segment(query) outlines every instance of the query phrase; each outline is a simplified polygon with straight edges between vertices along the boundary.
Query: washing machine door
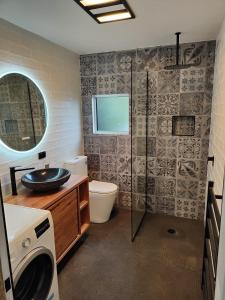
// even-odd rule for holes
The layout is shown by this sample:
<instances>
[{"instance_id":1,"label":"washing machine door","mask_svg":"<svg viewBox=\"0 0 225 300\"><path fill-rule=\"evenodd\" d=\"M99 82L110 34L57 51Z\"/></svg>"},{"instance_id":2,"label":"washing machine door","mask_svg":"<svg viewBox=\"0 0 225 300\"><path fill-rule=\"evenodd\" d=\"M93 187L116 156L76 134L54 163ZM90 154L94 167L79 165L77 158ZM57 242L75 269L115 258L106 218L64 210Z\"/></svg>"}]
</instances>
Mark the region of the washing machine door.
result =
<instances>
[{"instance_id":1,"label":"washing machine door","mask_svg":"<svg viewBox=\"0 0 225 300\"><path fill-rule=\"evenodd\" d=\"M20 263L13 274L14 280L15 300L45 300L48 298L52 283L54 272L54 259L52 253L47 249L43 247L35 249L28 254Z\"/></svg>"}]
</instances>

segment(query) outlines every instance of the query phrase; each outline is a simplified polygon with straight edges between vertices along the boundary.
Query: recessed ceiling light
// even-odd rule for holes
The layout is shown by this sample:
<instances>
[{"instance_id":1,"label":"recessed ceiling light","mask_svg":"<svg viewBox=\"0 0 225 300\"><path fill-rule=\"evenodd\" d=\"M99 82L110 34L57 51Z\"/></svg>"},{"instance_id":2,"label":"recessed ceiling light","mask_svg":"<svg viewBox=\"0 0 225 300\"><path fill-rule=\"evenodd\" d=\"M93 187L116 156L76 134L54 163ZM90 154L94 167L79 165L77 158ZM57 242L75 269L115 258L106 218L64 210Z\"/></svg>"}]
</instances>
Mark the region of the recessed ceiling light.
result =
<instances>
[{"instance_id":1,"label":"recessed ceiling light","mask_svg":"<svg viewBox=\"0 0 225 300\"><path fill-rule=\"evenodd\" d=\"M81 0L80 2L83 6L87 7L88 6L93 6L97 5L106 4L112 3L112 6L114 2L118 2L118 0Z\"/></svg>"},{"instance_id":2,"label":"recessed ceiling light","mask_svg":"<svg viewBox=\"0 0 225 300\"><path fill-rule=\"evenodd\" d=\"M105 23L118 21L130 19L135 18L135 16L132 10L126 0L74 0L77 4L83 8L94 20L100 24Z\"/></svg>"},{"instance_id":3,"label":"recessed ceiling light","mask_svg":"<svg viewBox=\"0 0 225 300\"><path fill-rule=\"evenodd\" d=\"M125 12L118 12L103 14L99 16L97 16L98 21L101 23L116 21L128 19L132 18L131 14L127 11L123 11Z\"/></svg>"}]
</instances>

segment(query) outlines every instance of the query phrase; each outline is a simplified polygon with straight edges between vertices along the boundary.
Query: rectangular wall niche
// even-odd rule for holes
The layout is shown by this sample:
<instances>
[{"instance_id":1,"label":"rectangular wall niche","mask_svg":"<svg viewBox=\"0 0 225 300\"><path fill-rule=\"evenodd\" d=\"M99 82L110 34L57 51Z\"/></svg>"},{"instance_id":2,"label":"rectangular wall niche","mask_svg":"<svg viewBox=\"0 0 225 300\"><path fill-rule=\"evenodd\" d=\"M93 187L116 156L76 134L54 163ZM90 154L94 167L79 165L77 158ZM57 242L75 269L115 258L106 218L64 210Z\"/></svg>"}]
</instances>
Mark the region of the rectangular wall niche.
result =
<instances>
[{"instance_id":1,"label":"rectangular wall niche","mask_svg":"<svg viewBox=\"0 0 225 300\"><path fill-rule=\"evenodd\" d=\"M7 134L18 133L19 129L18 128L18 124L17 120L4 120L5 128L6 135Z\"/></svg>"},{"instance_id":2,"label":"rectangular wall niche","mask_svg":"<svg viewBox=\"0 0 225 300\"><path fill-rule=\"evenodd\" d=\"M194 136L195 134L195 116L173 116L172 119L172 135L177 136Z\"/></svg>"}]
</instances>

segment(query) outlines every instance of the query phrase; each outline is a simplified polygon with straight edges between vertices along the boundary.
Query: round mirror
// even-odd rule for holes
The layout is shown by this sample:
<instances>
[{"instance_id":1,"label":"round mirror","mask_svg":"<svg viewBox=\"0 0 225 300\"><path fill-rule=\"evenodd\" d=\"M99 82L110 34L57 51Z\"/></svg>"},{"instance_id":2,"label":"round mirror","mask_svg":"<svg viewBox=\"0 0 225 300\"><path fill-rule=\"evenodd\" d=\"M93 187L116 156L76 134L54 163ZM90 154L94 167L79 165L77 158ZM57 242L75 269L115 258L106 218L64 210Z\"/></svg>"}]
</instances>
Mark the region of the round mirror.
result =
<instances>
[{"instance_id":1,"label":"round mirror","mask_svg":"<svg viewBox=\"0 0 225 300\"><path fill-rule=\"evenodd\" d=\"M40 90L32 80L21 74L15 73L11 73L4 76L0 79L0 139L5 145L14 150L21 151L27 151L35 147L42 139L46 130L47 122L47 115L45 102L42 94Z\"/></svg>"}]
</instances>

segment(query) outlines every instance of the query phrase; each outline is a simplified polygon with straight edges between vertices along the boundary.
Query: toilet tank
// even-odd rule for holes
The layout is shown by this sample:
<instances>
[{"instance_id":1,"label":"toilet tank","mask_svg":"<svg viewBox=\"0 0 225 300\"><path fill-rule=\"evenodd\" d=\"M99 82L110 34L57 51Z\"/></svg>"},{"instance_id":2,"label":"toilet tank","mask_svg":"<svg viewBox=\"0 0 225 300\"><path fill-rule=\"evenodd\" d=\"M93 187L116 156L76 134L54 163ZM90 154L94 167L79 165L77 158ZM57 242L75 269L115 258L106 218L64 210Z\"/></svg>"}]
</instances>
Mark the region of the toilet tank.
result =
<instances>
[{"instance_id":1,"label":"toilet tank","mask_svg":"<svg viewBox=\"0 0 225 300\"><path fill-rule=\"evenodd\" d=\"M64 166L67 169L71 172L71 174L87 176L88 175L87 164L87 157L85 156L75 156L75 157L67 161L65 161Z\"/></svg>"}]
</instances>

